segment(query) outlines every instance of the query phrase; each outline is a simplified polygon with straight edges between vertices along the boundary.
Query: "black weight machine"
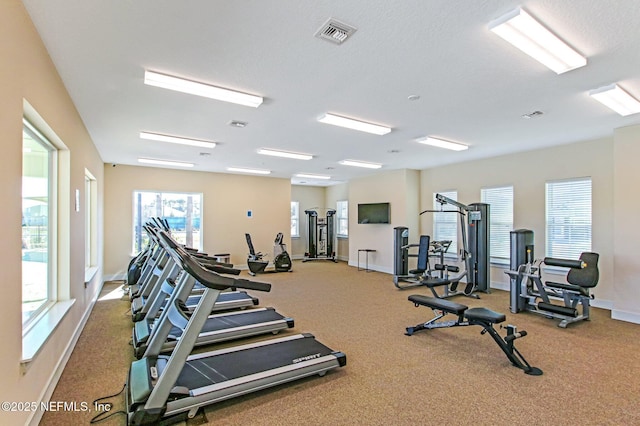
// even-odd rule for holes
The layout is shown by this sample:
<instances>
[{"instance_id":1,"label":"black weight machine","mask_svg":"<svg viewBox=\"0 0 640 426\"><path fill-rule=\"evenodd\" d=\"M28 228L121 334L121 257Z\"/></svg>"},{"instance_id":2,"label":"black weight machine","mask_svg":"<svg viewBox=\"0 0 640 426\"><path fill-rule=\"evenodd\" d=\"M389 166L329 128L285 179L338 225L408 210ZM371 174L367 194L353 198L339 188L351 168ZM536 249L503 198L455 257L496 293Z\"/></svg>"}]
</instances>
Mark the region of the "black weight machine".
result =
<instances>
[{"instance_id":1,"label":"black weight machine","mask_svg":"<svg viewBox=\"0 0 640 426\"><path fill-rule=\"evenodd\" d=\"M335 230L334 217L337 211L333 209L328 209L325 218L319 217L317 210L310 209L305 211L308 221L307 233L308 243L308 250L305 254L303 262L315 260L329 260L337 263L336 252L334 247L335 241Z\"/></svg>"},{"instance_id":2,"label":"black weight machine","mask_svg":"<svg viewBox=\"0 0 640 426\"><path fill-rule=\"evenodd\" d=\"M510 232L510 270L505 272L510 278L510 309L512 313L527 311L542 315L549 318L562 319L557 327L566 328L568 324L584 320L590 320L590 300L595 297L589 291L597 285L599 278L599 271L598 267L599 253L583 252L578 260L564 259L546 257L542 260L534 260L534 235L532 230L520 229ZM549 281L542 282L542 264L547 266L569 268L566 278L567 283L561 283ZM563 304L552 303L552 298L562 300ZM579 305L583 306L580 311Z\"/></svg>"},{"instance_id":3,"label":"black weight machine","mask_svg":"<svg viewBox=\"0 0 640 426\"><path fill-rule=\"evenodd\" d=\"M429 287L436 298L446 298L458 295L464 295L477 298L476 291L490 292L489 243L489 205L484 203L476 203L465 205L440 194L436 194L436 201L442 206L449 204L455 206L457 210L426 210L420 213L454 213L459 215L463 247L460 251L464 269L460 274L454 277L449 277L449 272L457 273L461 271L458 266L445 264L444 260L451 241L431 241L429 236L421 235L417 255L408 251L417 245L408 243L408 229L404 227L394 228L394 284L401 289L421 285ZM408 262L410 257L418 257L417 268L412 270L408 270ZM458 290L458 284L466 276L466 287L462 290ZM438 258L432 271L430 267L429 257ZM445 288L441 294L436 291L439 287ZM407 285L401 285L400 282L407 282Z\"/></svg>"}]
</instances>

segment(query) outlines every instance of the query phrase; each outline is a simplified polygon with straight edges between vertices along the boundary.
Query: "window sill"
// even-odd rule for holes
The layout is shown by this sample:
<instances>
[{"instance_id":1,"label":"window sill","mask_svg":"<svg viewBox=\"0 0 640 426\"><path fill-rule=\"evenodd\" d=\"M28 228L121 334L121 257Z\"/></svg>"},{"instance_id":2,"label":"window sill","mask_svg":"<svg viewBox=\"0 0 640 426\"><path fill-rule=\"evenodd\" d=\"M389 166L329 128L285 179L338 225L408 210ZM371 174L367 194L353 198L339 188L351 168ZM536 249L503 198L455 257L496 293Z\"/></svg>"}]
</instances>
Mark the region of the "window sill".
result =
<instances>
[{"instance_id":1,"label":"window sill","mask_svg":"<svg viewBox=\"0 0 640 426\"><path fill-rule=\"evenodd\" d=\"M75 303L75 299L70 300L55 302L46 312L42 313L39 319L23 334L22 343L22 352L21 363L23 366L31 362L42 348L67 313Z\"/></svg>"},{"instance_id":2,"label":"window sill","mask_svg":"<svg viewBox=\"0 0 640 426\"><path fill-rule=\"evenodd\" d=\"M86 268L85 271L84 283L86 288L88 285L93 279L97 273L99 268L96 266L91 266L93 267Z\"/></svg>"},{"instance_id":3,"label":"window sill","mask_svg":"<svg viewBox=\"0 0 640 426\"><path fill-rule=\"evenodd\" d=\"M337 235L337 239L346 239L344 240L348 239L348 235Z\"/></svg>"}]
</instances>

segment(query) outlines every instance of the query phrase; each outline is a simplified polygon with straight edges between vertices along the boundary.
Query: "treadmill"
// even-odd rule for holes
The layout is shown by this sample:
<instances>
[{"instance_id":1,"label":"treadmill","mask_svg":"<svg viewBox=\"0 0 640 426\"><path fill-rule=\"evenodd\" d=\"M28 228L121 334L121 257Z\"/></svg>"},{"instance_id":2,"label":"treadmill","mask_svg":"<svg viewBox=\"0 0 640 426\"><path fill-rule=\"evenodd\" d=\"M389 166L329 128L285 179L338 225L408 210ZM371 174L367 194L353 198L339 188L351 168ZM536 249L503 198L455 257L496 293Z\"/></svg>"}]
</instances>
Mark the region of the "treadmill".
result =
<instances>
[{"instance_id":1,"label":"treadmill","mask_svg":"<svg viewBox=\"0 0 640 426\"><path fill-rule=\"evenodd\" d=\"M131 307L132 321L137 322L147 318L155 318L166 303L166 296L162 293L172 293L162 290L164 286L169 285L175 287L175 280L181 272L180 267L173 259L169 259L162 268L155 267L149 278L153 283L146 294L140 294L132 300ZM243 291L224 291L220 296L211 312L236 309L242 309L259 304L259 300ZM198 283L194 285L193 294L184 303L190 311L194 309L202 295L205 287ZM237 275L241 272L236 269L232 269L229 264L207 264L206 267L218 272Z\"/></svg>"},{"instance_id":2,"label":"treadmill","mask_svg":"<svg viewBox=\"0 0 640 426\"><path fill-rule=\"evenodd\" d=\"M167 310L168 321L161 323L158 331L153 337L143 358L132 363L126 383L126 400L128 425L154 425L181 421L194 417L201 407L238 396L314 375L324 376L328 371L346 365L346 354L333 350L319 342L310 334L298 334L194 355L190 355L199 333L220 292L229 287L236 287L270 292L270 284L222 276L203 268L182 249L176 245L170 252L188 274L187 280L199 280L207 289L191 317L187 320L181 315L177 300L172 300ZM159 355L162 346L172 326L183 328L185 332L170 356Z\"/></svg>"},{"instance_id":3,"label":"treadmill","mask_svg":"<svg viewBox=\"0 0 640 426\"><path fill-rule=\"evenodd\" d=\"M202 328L195 343L196 346L205 345L262 334L271 333L276 334L285 328L294 328L294 319L285 317L277 312L272 308L260 308L255 309L209 315ZM141 358L144 354L153 335L159 329L158 325L167 319L166 309L157 319L154 311L145 319L134 323L132 344L136 358ZM167 282L163 283L160 297L170 304L175 303L180 307L185 320L191 314L184 304L192 291L195 281L188 279L189 274L183 272L177 285L173 286ZM161 351L166 352L173 350L183 333L182 328L173 326L170 331L166 341L162 346Z\"/></svg>"}]
</instances>

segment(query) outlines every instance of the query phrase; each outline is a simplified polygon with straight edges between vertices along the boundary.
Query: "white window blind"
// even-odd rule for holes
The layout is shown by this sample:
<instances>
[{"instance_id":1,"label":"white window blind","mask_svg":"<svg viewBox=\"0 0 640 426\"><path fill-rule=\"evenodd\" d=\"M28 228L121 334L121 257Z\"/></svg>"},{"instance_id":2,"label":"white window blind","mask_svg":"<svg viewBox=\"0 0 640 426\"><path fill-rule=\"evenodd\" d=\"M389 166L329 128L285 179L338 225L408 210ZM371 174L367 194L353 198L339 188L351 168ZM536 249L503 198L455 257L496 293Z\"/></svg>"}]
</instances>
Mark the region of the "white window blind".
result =
<instances>
[{"instance_id":1,"label":"white window blind","mask_svg":"<svg viewBox=\"0 0 640 426\"><path fill-rule=\"evenodd\" d=\"M546 182L546 256L571 259L577 259L582 252L591 250L592 226L592 185L591 178L580 178L576 179L550 182Z\"/></svg>"},{"instance_id":2,"label":"white window blind","mask_svg":"<svg viewBox=\"0 0 640 426\"><path fill-rule=\"evenodd\" d=\"M510 232L513 228L513 186L502 186L504 187L485 188L481 189L481 201L490 205L490 216L489 229L491 262L500 263L509 263L510 253Z\"/></svg>"},{"instance_id":3,"label":"white window blind","mask_svg":"<svg viewBox=\"0 0 640 426\"><path fill-rule=\"evenodd\" d=\"M299 226L299 201L291 201L291 237L300 237Z\"/></svg>"},{"instance_id":4,"label":"white window blind","mask_svg":"<svg viewBox=\"0 0 640 426\"><path fill-rule=\"evenodd\" d=\"M348 237L348 201L337 201L336 215L337 217L337 236L342 237Z\"/></svg>"},{"instance_id":5,"label":"white window blind","mask_svg":"<svg viewBox=\"0 0 640 426\"><path fill-rule=\"evenodd\" d=\"M434 227L432 240L437 241L448 240L452 241L446 255L457 255L458 225L460 219L458 213L450 212L434 212L433 225ZM435 200L435 195L438 193L434 193L434 210L453 210L458 211L457 207L446 204L442 205ZM457 191L449 191L447 192L437 192L440 194L457 202Z\"/></svg>"}]
</instances>

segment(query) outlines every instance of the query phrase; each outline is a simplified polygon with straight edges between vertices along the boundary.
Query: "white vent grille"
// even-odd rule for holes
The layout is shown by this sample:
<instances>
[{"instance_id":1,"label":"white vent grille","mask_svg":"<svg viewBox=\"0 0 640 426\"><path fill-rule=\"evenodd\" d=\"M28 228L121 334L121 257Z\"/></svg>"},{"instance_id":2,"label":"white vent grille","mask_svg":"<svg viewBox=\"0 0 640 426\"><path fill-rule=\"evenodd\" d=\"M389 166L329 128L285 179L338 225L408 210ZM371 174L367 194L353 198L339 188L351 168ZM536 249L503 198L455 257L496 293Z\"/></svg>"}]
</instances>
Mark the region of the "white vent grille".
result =
<instances>
[{"instance_id":1,"label":"white vent grille","mask_svg":"<svg viewBox=\"0 0 640 426\"><path fill-rule=\"evenodd\" d=\"M339 21L333 18L331 18L316 32L315 36L321 39L329 41L336 44L341 44L349 38L356 30L356 28Z\"/></svg>"}]
</instances>

